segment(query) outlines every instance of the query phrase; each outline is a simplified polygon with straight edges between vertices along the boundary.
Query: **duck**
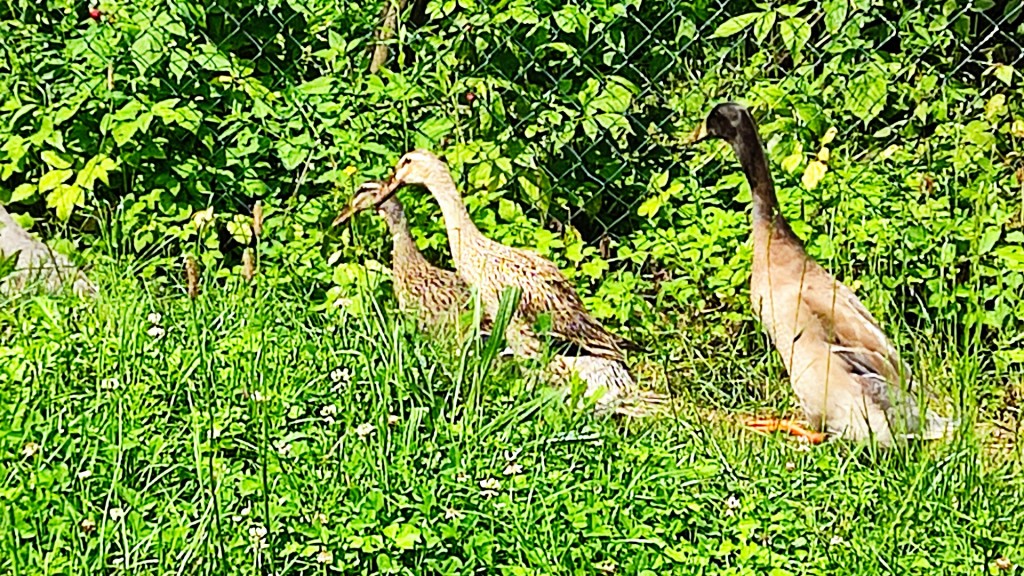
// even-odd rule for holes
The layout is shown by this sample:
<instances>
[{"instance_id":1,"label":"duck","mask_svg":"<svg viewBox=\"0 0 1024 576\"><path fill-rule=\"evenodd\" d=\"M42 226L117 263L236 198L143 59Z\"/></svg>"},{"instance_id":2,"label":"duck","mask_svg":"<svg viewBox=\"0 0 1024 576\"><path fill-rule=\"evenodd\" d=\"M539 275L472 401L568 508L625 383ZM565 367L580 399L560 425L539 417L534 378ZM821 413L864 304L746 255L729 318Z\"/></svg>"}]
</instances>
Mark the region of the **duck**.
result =
<instances>
[{"instance_id":1,"label":"duck","mask_svg":"<svg viewBox=\"0 0 1024 576\"><path fill-rule=\"evenodd\" d=\"M938 440L948 435L956 423L919 404L912 373L876 320L854 293L813 259L782 213L756 123L748 109L735 102L717 104L689 139L691 145L710 139L721 139L731 145L751 188L753 253L750 294L753 311L781 357L808 425L789 419L750 419L746 426L762 432L784 431L816 444L830 436L858 442L873 441L884 447L902 439Z\"/></svg>"},{"instance_id":2,"label":"duck","mask_svg":"<svg viewBox=\"0 0 1024 576\"><path fill-rule=\"evenodd\" d=\"M443 215L455 270L465 284L475 289L488 316L496 318L503 293L510 288L519 292L519 300L505 333L509 348L517 357L540 358L543 339L551 342L558 351L547 367L547 373L564 383L568 374L574 373L587 382L586 398L599 392L597 412L612 412L627 398L637 398L634 381L625 364L627 351L642 351L641 347L632 341L609 331L590 314L572 284L553 262L534 252L504 245L485 236L477 227L471 218L445 161L430 151L418 149L404 154L396 165L393 174L380 189L375 201L378 205L390 198L402 186L417 185L426 188L439 204ZM542 317L547 317L550 328L540 334L534 328ZM657 402L663 398L655 393L643 394L644 401Z\"/></svg>"},{"instance_id":3,"label":"duck","mask_svg":"<svg viewBox=\"0 0 1024 576\"><path fill-rule=\"evenodd\" d=\"M394 293L400 311L415 318L419 331L435 336L461 329L460 321L472 302L469 288L454 271L439 268L428 261L418 248L410 230L403 206L397 197L391 197L380 203L375 201L383 185L378 180L362 184L331 225L338 226L351 219L354 214L373 208L384 220L392 238L392 272ZM481 337L487 338L491 328L491 317L485 314L481 317L480 328Z\"/></svg>"}]
</instances>

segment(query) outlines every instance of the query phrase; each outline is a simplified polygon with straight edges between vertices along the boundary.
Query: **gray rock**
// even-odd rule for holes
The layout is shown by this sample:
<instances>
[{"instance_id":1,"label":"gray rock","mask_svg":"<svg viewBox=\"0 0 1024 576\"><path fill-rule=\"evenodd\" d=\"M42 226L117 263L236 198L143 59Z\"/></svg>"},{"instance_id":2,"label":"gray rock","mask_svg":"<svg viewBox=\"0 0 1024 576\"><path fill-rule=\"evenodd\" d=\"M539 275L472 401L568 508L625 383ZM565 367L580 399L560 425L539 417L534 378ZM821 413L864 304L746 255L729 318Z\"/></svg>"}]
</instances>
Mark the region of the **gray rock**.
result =
<instances>
[{"instance_id":1,"label":"gray rock","mask_svg":"<svg viewBox=\"0 0 1024 576\"><path fill-rule=\"evenodd\" d=\"M0 278L0 294L11 294L30 288L37 287L54 292L69 284L74 292L80 296L95 296L99 291L74 264L65 256L56 252L44 243L34 238L11 217L4 207L0 205L0 261L18 256L13 273Z\"/></svg>"}]
</instances>

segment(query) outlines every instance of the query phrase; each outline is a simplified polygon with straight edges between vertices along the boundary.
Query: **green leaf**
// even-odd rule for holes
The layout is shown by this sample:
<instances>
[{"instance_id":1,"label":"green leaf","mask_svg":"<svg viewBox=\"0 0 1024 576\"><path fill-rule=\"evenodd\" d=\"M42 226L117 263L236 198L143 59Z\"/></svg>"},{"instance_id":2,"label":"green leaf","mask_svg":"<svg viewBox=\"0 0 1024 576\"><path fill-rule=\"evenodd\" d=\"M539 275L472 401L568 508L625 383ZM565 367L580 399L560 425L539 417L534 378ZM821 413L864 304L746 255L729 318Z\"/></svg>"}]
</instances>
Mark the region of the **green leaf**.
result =
<instances>
[{"instance_id":1,"label":"green leaf","mask_svg":"<svg viewBox=\"0 0 1024 576\"><path fill-rule=\"evenodd\" d=\"M125 121L137 118L142 109L142 103L136 99L131 99L119 110L112 115L112 119L116 121Z\"/></svg>"},{"instance_id":2,"label":"green leaf","mask_svg":"<svg viewBox=\"0 0 1024 576\"><path fill-rule=\"evenodd\" d=\"M861 74L854 76L850 79L846 93L845 102L845 108L866 123L875 118L881 111L886 103L888 92L887 77L876 67L871 65Z\"/></svg>"},{"instance_id":3,"label":"green leaf","mask_svg":"<svg viewBox=\"0 0 1024 576\"><path fill-rule=\"evenodd\" d=\"M580 267L580 271L586 276L593 278L602 278L609 268L608 262L602 258L595 256L593 259L585 263Z\"/></svg>"},{"instance_id":4,"label":"green leaf","mask_svg":"<svg viewBox=\"0 0 1024 576\"><path fill-rule=\"evenodd\" d=\"M301 84L295 88L297 92L308 95L323 95L331 92L333 81L333 77L329 76L322 76L312 80Z\"/></svg>"},{"instance_id":5,"label":"green leaf","mask_svg":"<svg viewBox=\"0 0 1024 576\"><path fill-rule=\"evenodd\" d=\"M230 59L216 47L210 44L202 44L197 47L199 53L194 57L194 61L199 64L202 69L212 72L229 72L232 68Z\"/></svg>"},{"instance_id":6,"label":"green leaf","mask_svg":"<svg viewBox=\"0 0 1024 576\"><path fill-rule=\"evenodd\" d=\"M105 184L109 186L108 172L117 168L117 162L103 154L99 154L90 159L83 168L76 176L75 184L86 190L92 190L94 186L95 180L99 179Z\"/></svg>"},{"instance_id":7,"label":"green leaf","mask_svg":"<svg viewBox=\"0 0 1024 576\"><path fill-rule=\"evenodd\" d=\"M168 69L179 83L183 77L188 71L190 60L189 53L179 48L175 48L170 51L168 62Z\"/></svg>"},{"instance_id":8,"label":"green leaf","mask_svg":"<svg viewBox=\"0 0 1024 576\"><path fill-rule=\"evenodd\" d=\"M153 104L150 110L154 115L162 119L166 122L170 123L177 120L180 116L175 109L181 98L169 98Z\"/></svg>"},{"instance_id":9,"label":"green leaf","mask_svg":"<svg viewBox=\"0 0 1024 576\"><path fill-rule=\"evenodd\" d=\"M545 49L552 49L568 56L572 56L576 55L576 49L572 46L563 42L549 42L551 43L546 43L538 47L538 51Z\"/></svg>"},{"instance_id":10,"label":"green leaf","mask_svg":"<svg viewBox=\"0 0 1024 576\"><path fill-rule=\"evenodd\" d=\"M234 240L242 245L247 245L251 242L252 234L252 218L242 215L234 215L231 221L228 221L226 225L227 230Z\"/></svg>"},{"instance_id":11,"label":"green leaf","mask_svg":"<svg viewBox=\"0 0 1024 576\"><path fill-rule=\"evenodd\" d=\"M36 221L30 214L20 213L22 214L10 213L11 218L22 228L26 230L30 230L33 228Z\"/></svg>"},{"instance_id":12,"label":"green leaf","mask_svg":"<svg viewBox=\"0 0 1024 576\"><path fill-rule=\"evenodd\" d=\"M985 254L992 250L992 249L999 240L1002 231L1000 227L994 227L987 228L981 238L979 244L979 254Z\"/></svg>"},{"instance_id":13,"label":"green leaf","mask_svg":"<svg viewBox=\"0 0 1024 576\"><path fill-rule=\"evenodd\" d=\"M802 51L810 37L811 29L807 22L803 18L794 17L781 22L780 27L780 34L785 46L790 50L794 63L798 63L802 58Z\"/></svg>"},{"instance_id":14,"label":"green leaf","mask_svg":"<svg viewBox=\"0 0 1024 576\"><path fill-rule=\"evenodd\" d=\"M781 166L785 172L791 174L795 173L804 159L802 151L798 149L798 150L784 158L781 163Z\"/></svg>"},{"instance_id":15,"label":"green leaf","mask_svg":"<svg viewBox=\"0 0 1024 576\"><path fill-rule=\"evenodd\" d=\"M26 155L27 151L24 138L17 135L12 135L7 138L5 143L0 149L6 153L8 160L12 163L17 163Z\"/></svg>"},{"instance_id":16,"label":"green leaf","mask_svg":"<svg viewBox=\"0 0 1024 576\"><path fill-rule=\"evenodd\" d=\"M1013 76L1015 71L1014 67L1012 65L1000 64L996 64L993 71L994 76L1008 86L1012 85Z\"/></svg>"},{"instance_id":17,"label":"green leaf","mask_svg":"<svg viewBox=\"0 0 1024 576\"><path fill-rule=\"evenodd\" d=\"M573 34L582 31L585 39L587 38L589 30L590 20L589 16L580 10L578 6L568 5L553 14L556 26L568 34Z\"/></svg>"},{"instance_id":18,"label":"green leaf","mask_svg":"<svg viewBox=\"0 0 1024 576\"><path fill-rule=\"evenodd\" d=\"M805 6L804 1L791 4L783 4L778 7L779 14L785 18L794 18L799 12L803 10Z\"/></svg>"},{"instance_id":19,"label":"green leaf","mask_svg":"<svg viewBox=\"0 0 1024 576\"><path fill-rule=\"evenodd\" d=\"M39 193L44 193L55 189L72 176L72 170L66 169L56 169L48 172L41 177L39 181L38 188Z\"/></svg>"},{"instance_id":20,"label":"green leaf","mask_svg":"<svg viewBox=\"0 0 1024 576\"><path fill-rule=\"evenodd\" d=\"M987 147L993 145L996 140L995 136L991 133L991 127L989 123L980 120L976 120L967 124L965 128L965 137L972 143L981 147Z\"/></svg>"},{"instance_id":21,"label":"green leaf","mask_svg":"<svg viewBox=\"0 0 1024 576\"><path fill-rule=\"evenodd\" d=\"M56 209L56 213L58 218L63 221L67 221L76 206L80 206L84 205L85 196L83 191L80 187L73 185L67 185L59 184L47 197L46 201L48 207Z\"/></svg>"},{"instance_id":22,"label":"green leaf","mask_svg":"<svg viewBox=\"0 0 1024 576\"><path fill-rule=\"evenodd\" d=\"M994 94L988 101L985 106L985 115L987 119L991 121L1007 112L1006 97L1004 94Z\"/></svg>"},{"instance_id":23,"label":"green leaf","mask_svg":"<svg viewBox=\"0 0 1024 576\"><path fill-rule=\"evenodd\" d=\"M620 148L625 148L628 144L624 137L628 134L634 134L625 115L621 114L597 114L594 118L602 128L603 127Z\"/></svg>"},{"instance_id":24,"label":"green leaf","mask_svg":"<svg viewBox=\"0 0 1024 576\"><path fill-rule=\"evenodd\" d=\"M421 538L420 532L413 526L407 523L402 525L401 529L397 535L393 539L396 546L402 550L410 550L414 548L416 544L420 542Z\"/></svg>"},{"instance_id":25,"label":"green leaf","mask_svg":"<svg viewBox=\"0 0 1024 576\"><path fill-rule=\"evenodd\" d=\"M420 125L418 131L424 135L435 145L440 142L444 136L451 134L455 127L454 121L446 115L439 115L428 118Z\"/></svg>"},{"instance_id":26,"label":"green leaf","mask_svg":"<svg viewBox=\"0 0 1024 576\"><path fill-rule=\"evenodd\" d=\"M645 200L638 209L637 214L642 217L651 218L655 217L662 206L663 200L660 194L656 196L653 196Z\"/></svg>"},{"instance_id":27,"label":"green leaf","mask_svg":"<svg viewBox=\"0 0 1024 576\"><path fill-rule=\"evenodd\" d=\"M499 201L499 205L498 212L500 217L504 220L510 222L514 221L517 211L516 205L511 201L502 197Z\"/></svg>"},{"instance_id":28,"label":"green leaf","mask_svg":"<svg viewBox=\"0 0 1024 576\"><path fill-rule=\"evenodd\" d=\"M696 25L689 19L685 17L680 17L679 25L676 33L677 39L676 37L677 42L684 40L691 40L696 37L698 30Z\"/></svg>"},{"instance_id":29,"label":"green leaf","mask_svg":"<svg viewBox=\"0 0 1024 576\"><path fill-rule=\"evenodd\" d=\"M41 156L43 161L52 168L59 169L66 169L71 168L72 163L68 160L59 155L54 152L48 150L42 152Z\"/></svg>"},{"instance_id":30,"label":"green leaf","mask_svg":"<svg viewBox=\"0 0 1024 576\"><path fill-rule=\"evenodd\" d=\"M122 146L131 140L140 127L140 122L137 120L127 122L123 122L115 125L111 131L113 137L118 146Z\"/></svg>"},{"instance_id":31,"label":"green leaf","mask_svg":"<svg viewBox=\"0 0 1024 576\"><path fill-rule=\"evenodd\" d=\"M543 172L535 171L518 175L516 181L527 198L534 203L535 207L545 213L549 210L551 200L550 187ZM542 193L546 189L548 193Z\"/></svg>"},{"instance_id":32,"label":"green leaf","mask_svg":"<svg viewBox=\"0 0 1024 576\"><path fill-rule=\"evenodd\" d=\"M182 127L194 133L196 133L202 121L202 117L199 112L197 112L193 104L189 103L186 107L176 109L175 111L179 116L176 121Z\"/></svg>"},{"instance_id":33,"label":"green leaf","mask_svg":"<svg viewBox=\"0 0 1024 576\"><path fill-rule=\"evenodd\" d=\"M764 42L770 32L776 21L777 13L772 10L763 13L760 18L758 18L754 24L753 30L755 39L760 43Z\"/></svg>"},{"instance_id":34,"label":"green leaf","mask_svg":"<svg viewBox=\"0 0 1024 576\"><path fill-rule=\"evenodd\" d=\"M1012 246L1002 246L995 249L994 254L1004 262L1009 269L1016 271L1024 271L1024 247L1010 245Z\"/></svg>"},{"instance_id":35,"label":"green leaf","mask_svg":"<svg viewBox=\"0 0 1024 576\"><path fill-rule=\"evenodd\" d=\"M601 112L620 114L627 112L632 104L634 94L639 92L638 88L626 79L616 76L608 76L601 90L590 100L586 102L586 97L582 93L580 99L586 103L585 108L586 112L592 115Z\"/></svg>"},{"instance_id":36,"label":"green leaf","mask_svg":"<svg viewBox=\"0 0 1024 576\"><path fill-rule=\"evenodd\" d=\"M163 52L167 45L166 38L161 27L151 26L139 35L133 43L130 50L133 57L132 59L139 71L139 74L145 76L148 70L162 58Z\"/></svg>"},{"instance_id":37,"label":"green leaf","mask_svg":"<svg viewBox=\"0 0 1024 576\"><path fill-rule=\"evenodd\" d=\"M32 198L37 193L37 186L29 183L23 183L15 188L11 195L10 199L8 201L12 203L19 202Z\"/></svg>"},{"instance_id":38,"label":"green leaf","mask_svg":"<svg viewBox=\"0 0 1024 576\"><path fill-rule=\"evenodd\" d=\"M840 32L846 20L848 11L848 0L825 0L822 6L824 13L824 21L826 29L830 34L834 35Z\"/></svg>"},{"instance_id":39,"label":"green leaf","mask_svg":"<svg viewBox=\"0 0 1024 576\"><path fill-rule=\"evenodd\" d=\"M669 172L666 169L653 174L648 185L648 190L663 190L668 184L670 176Z\"/></svg>"},{"instance_id":40,"label":"green leaf","mask_svg":"<svg viewBox=\"0 0 1024 576\"><path fill-rule=\"evenodd\" d=\"M280 140L276 145L276 149L284 167L287 170L293 170L306 161L307 155L307 151L304 147L298 146L287 140Z\"/></svg>"},{"instance_id":41,"label":"green leaf","mask_svg":"<svg viewBox=\"0 0 1024 576\"><path fill-rule=\"evenodd\" d=\"M390 556L384 553L381 553L376 557L378 570L384 573L391 573L397 570L397 566Z\"/></svg>"},{"instance_id":42,"label":"green leaf","mask_svg":"<svg viewBox=\"0 0 1024 576\"><path fill-rule=\"evenodd\" d=\"M710 38L724 38L732 36L742 31L752 24L755 20L761 16L762 12L755 12L737 16L730 19L718 26Z\"/></svg>"},{"instance_id":43,"label":"green leaf","mask_svg":"<svg viewBox=\"0 0 1024 576\"><path fill-rule=\"evenodd\" d=\"M328 43L331 49L335 50L340 55L346 53L346 41L344 37L333 29L328 29Z\"/></svg>"}]
</instances>

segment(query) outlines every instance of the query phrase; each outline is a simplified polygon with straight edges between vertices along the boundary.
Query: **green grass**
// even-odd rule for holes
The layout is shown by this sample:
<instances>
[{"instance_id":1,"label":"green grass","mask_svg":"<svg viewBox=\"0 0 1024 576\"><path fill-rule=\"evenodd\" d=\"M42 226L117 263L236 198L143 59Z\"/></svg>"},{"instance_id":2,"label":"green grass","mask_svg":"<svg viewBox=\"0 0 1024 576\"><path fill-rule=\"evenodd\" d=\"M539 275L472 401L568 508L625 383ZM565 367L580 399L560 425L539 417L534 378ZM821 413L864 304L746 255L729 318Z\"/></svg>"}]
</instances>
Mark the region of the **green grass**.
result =
<instances>
[{"instance_id":1,"label":"green grass","mask_svg":"<svg viewBox=\"0 0 1024 576\"><path fill-rule=\"evenodd\" d=\"M41 296L4 303L0 318L0 574L597 574L978 574L1001 573L999 558L1024 564L1024 486L1019 449L989 450L982 433L968 432L944 444L880 452L839 442L808 449L787 438L757 436L740 430L730 413L791 403L785 377L756 331L745 335L752 346L715 349L696 331L660 343L640 372L669 383L681 400L678 415L628 423L573 410L541 389L529 390L513 364L502 363L489 372L441 347L430 346L382 312L356 317L327 314L284 288L254 292L240 285L209 287L193 302L179 290L141 284L120 270L98 271L105 293L97 303ZM974 378L991 378L935 338L917 348L920 363L956 397L967 398L960 416L984 420L994 412L966 391Z\"/></svg>"}]
</instances>

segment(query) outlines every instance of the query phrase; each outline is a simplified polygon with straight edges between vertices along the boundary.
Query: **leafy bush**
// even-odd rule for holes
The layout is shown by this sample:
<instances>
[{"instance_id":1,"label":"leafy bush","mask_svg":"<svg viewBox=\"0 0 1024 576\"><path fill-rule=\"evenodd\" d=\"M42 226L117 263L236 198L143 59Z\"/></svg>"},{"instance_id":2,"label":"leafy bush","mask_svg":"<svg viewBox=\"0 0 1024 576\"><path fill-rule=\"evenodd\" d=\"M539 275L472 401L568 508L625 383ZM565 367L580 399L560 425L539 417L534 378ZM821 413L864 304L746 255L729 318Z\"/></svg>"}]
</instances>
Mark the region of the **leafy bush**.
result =
<instances>
[{"instance_id":1,"label":"leafy bush","mask_svg":"<svg viewBox=\"0 0 1024 576\"><path fill-rule=\"evenodd\" d=\"M757 4L666 3L620 0L574 4L509 0L494 5L468 0L429 2L424 26L403 26L392 66L370 75L368 51L382 4L307 0L280 2L100 2L96 19L78 2L23 2L0 9L1 46L9 62L0 109L0 200L30 213L48 227L70 221L80 244L109 252L163 256L168 267L184 251L198 254L209 268L230 276L251 236L249 214L257 198L267 206L267 235L258 250L270 281L301 276L330 300L358 303L357 284L380 277L379 267L355 264L382 258L383 226L368 219L336 235L325 228L333 211L361 179L383 175L401 153L415 146L446 152L480 227L500 241L536 247L568 268L597 314L651 332L656 325L685 326L716 309L713 333L726 338L746 317L747 189L731 155L713 147L686 149L681 139L716 101L739 98L757 112L787 213L814 253L849 283L860 284L873 310L895 310L912 325L956 335L982 335L993 348L1010 349L1024 325L1024 239L1019 143L1024 134L1019 73L1021 4L926 4L905 10L862 0ZM404 191L423 249L442 262L447 248L433 204L425 194Z\"/></svg>"}]
</instances>

